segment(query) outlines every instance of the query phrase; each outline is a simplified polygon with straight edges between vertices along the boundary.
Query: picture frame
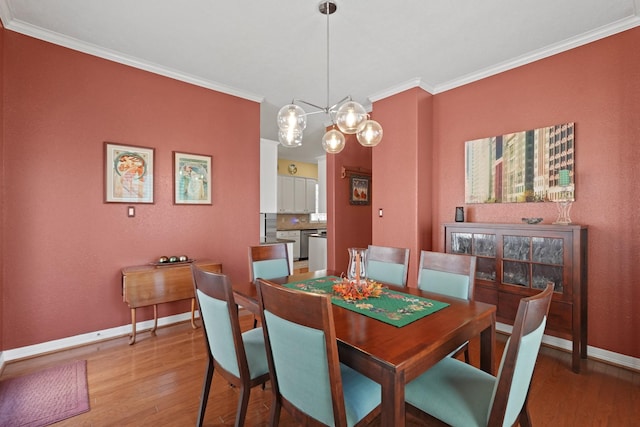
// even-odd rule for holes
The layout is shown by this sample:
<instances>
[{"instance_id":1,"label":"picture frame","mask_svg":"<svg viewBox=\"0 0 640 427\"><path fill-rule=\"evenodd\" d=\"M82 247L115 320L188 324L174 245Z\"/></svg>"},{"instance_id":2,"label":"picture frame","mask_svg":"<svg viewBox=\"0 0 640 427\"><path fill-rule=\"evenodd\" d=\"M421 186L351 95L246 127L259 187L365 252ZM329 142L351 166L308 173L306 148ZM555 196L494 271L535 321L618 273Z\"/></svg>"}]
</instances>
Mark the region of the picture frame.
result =
<instances>
[{"instance_id":1,"label":"picture frame","mask_svg":"<svg viewBox=\"0 0 640 427\"><path fill-rule=\"evenodd\" d=\"M174 196L174 204L179 205L212 205L211 188L211 174L212 156L199 154L179 152L173 151L173 158Z\"/></svg>"},{"instance_id":2,"label":"picture frame","mask_svg":"<svg viewBox=\"0 0 640 427\"><path fill-rule=\"evenodd\" d=\"M465 141L465 204L492 203L515 203L569 201L575 201L575 174L576 170L575 159L575 122L568 122L480 139Z\"/></svg>"},{"instance_id":3,"label":"picture frame","mask_svg":"<svg viewBox=\"0 0 640 427\"><path fill-rule=\"evenodd\" d=\"M370 205L370 176L352 175L350 177L350 204L355 205Z\"/></svg>"},{"instance_id":4,"label":"picture frame","mask_svg":"<svg viewBox=\"0 0 640 427\"><path fill-rule=\"evenodd\" d=\"M155 152L154 148L108 142L104 142L104 203L154 203L154 160Z\"/></svg>"}]
</instances>

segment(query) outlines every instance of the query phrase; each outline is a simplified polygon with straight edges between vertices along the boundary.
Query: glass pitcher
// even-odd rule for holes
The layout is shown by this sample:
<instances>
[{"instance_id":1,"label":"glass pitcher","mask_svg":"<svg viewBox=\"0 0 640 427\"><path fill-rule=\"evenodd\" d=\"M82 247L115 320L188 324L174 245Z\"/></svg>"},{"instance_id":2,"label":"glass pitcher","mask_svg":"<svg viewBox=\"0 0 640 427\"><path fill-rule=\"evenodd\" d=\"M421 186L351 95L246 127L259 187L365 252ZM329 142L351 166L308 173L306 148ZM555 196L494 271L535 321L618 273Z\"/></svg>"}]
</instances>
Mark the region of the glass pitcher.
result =
<instances>
[{"instance_id":1,"label":"glass pitcher","mask_svg":"<svg viewBox=\"0 0 640 427\"><path fill-rule=\"evenodd\" d=\"M349 263L347 272L347 276L349 280L356 279L359 272L359 279L366 279L366 270L367 248L348 248L349 256Z\"/></svg>"}]
</instances>

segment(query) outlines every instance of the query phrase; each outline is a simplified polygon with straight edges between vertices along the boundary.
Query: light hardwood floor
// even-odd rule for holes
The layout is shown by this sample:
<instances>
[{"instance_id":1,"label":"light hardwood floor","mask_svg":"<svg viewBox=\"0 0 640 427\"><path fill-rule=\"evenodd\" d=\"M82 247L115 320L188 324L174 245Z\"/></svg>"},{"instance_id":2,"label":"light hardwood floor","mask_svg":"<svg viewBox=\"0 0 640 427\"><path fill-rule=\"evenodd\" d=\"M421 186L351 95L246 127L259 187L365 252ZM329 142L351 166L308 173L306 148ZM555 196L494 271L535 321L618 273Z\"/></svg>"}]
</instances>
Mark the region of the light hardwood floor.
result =
<instances>
[{"instance_id":1,"label":"light hardwood floor","mask_svg":"<svg viewBox=\"0 0 640 427\"><path fill-rule=\"evenodd\" d=\"M89 412L61 422L55 426L194 426L206 363L205 344L201 329L193 330L188 322L159 329L155 337L144 331L139 334L137 343L130 347L125 337L7 364L0 376L0 380L25 374L71 360L86 359L88 363L88 380L91 408ZM570 355L554 349L542 347L531 389L529 406L534 426L640 426L640 374L591 360L583 361L583 372L578 375L570 371ZM207 426L233 426L239 392L227 384L216 373L210 395L205 422ZM271 394L268 386L265 390L253 388L246 426L267 426ZM478 343L472 340L470 349L473 364L478 365ZM283 411L281 426L296 426L295 422ZM254 317L242 316L243 328L251 326ZM498 335L498 359L504 346L504 336ZM411 418L406 425L415 426L420 425Z\"/></svg>"}]
</instances>

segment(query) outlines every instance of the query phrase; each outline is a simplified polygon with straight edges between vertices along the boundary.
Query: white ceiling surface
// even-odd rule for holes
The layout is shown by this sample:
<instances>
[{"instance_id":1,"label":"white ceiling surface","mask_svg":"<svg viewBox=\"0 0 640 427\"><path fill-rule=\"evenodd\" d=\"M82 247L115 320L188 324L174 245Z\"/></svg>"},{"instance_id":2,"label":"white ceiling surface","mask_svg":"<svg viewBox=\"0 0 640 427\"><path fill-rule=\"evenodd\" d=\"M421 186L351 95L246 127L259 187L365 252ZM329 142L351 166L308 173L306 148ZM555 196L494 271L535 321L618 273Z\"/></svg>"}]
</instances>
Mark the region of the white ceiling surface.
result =
<instances>
[{"instance_id":1,"label":"white ceiling surface","mask_svg":"<svg viewBox=\"0 0 640 427\"><path fill-rule=\"evenodd\" d=\"M325 107L349 95L366 106L380 99L418 85L431 93L436 94L640 25L640 0L337 0L338 11L330 17L330 97L327 101L326 16L317 11L320 0L235 0L227 1L205 0L0 0L0 16L5 28L50 42L261 103L261 138L277 140L276 114L280 107L295 98ZM319 140L329 119L323 114L312 115L301 148L280 148L280 156L299 161L311 161L324 153Z\"/></svg>"}]
</instances>

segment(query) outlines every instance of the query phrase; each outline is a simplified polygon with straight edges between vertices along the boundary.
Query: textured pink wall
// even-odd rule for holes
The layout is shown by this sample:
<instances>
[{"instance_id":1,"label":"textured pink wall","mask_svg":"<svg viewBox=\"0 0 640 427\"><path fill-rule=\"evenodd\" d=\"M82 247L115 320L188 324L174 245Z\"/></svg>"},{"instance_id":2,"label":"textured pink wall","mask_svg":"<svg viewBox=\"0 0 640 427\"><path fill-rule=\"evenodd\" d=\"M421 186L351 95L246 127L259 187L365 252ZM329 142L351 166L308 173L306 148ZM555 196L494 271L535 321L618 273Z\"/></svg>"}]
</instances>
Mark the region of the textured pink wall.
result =
<instances>
[{"instance_id":1,"label":"textured pink wall","mask_svg":"<svg viewBox=\"0 0 640 427\"><path fill-rule=\"evenodd\" d=\"M372 158L374 181L372 223L372 241L375 245L410 248L410 256L408 285L415 286L421 249L430 249L431 243L432 186L431 182L432 132L432 96L417 87L377 102L374 109L376 120L383 124L384 135L383 140L379 145L373 148ZM379 217L378 210L383 208L383 218Z\"/></svg>"},{"instance_id":2,"label":"textured pink wall","mask_svg":"<svg viewBox=\"0 0 640 427\"><path fill-rule=\"evenodd\" d=\"M567 122L575 122L576 156L576 199L571 212L573 222L589 225L589 288L588 299L589 345L634 357L640 357L640 288L637 283L640 272L640 201L636 194L640 177L640 128L638 119L640 111L640 27L591 44L434 96L434 193L435 201L433 246L442 251L444 239L440 224L453 221L455 207L464 204L464 141ZM521 217L543 217L545 222L553 222L558 214L552 203L529 204L466 205L467 220L477 222L519 222Z\"/></svg>"},{"instance_id":3,"label":"textured pink wall","mask_svg":"<svg viewBox=\"0 0 640 427\"><path fill-rule=\"evenodd\" d=\"M11 349L130 323L129 309L121 300L120 267L147 263L162 255L186 254L194 258L211 258L222 262L224 271L235 281L248 278L246 251L248 245L257 243L259 202L259 104L145 72L6 31L4 35L4 143L3 162L5 182L2 197L4 204L3 242L4 252L2 349ZM103 141L155 147L155 204L136 205L136 218L126 218L126 204L103 204ZM212 206L174 206L172 195L172 154L173 150L212 155ZM188 301L159 307L160 316L188 311ZM137 319L149 319L153 311L144 308Z\"/></svg>"},{"instance_id":4,"label":"textured pink wall","mask_svg":"<svg viewBox=\"0 0 640 427\"><path fill-rule=\"evenodd\" d=\"M357 167L371 169L371 150L360 145L354 135L346 135L346 145L341 153L327 155L327 198L328 216L327 227L328 231L327 252L327 268L346 273L349 259L348 248L353 247L367 247L371 242L371 205L353 205L349 204L350 182L349 178L341 178L342 166Z\"/></svg>"},{"instance_id":5,"label":"textured pink wall","mask_svg":"<svg viewBox=\"0 0 640 427\"><path fill-rule=\"evenodd\" d=\"M0 196L0 272L4 271L5 258L4 253L4 218L3 214L5 205L4 197ZM4 312L4 275L0 273L0 352L3 349L2 344L4 340L4 317L2 313ZM4 82L4 28L0 21L0 82ZM4 109L4 84L0 83L0 120L2 117L2 112ZM0 153L2 153L2 159L4 159L4 132L0 132ZM5 176L2 172L2 167L0 164L0 189L4 188L5 184Z\"/></svg>"}]
</instances>

